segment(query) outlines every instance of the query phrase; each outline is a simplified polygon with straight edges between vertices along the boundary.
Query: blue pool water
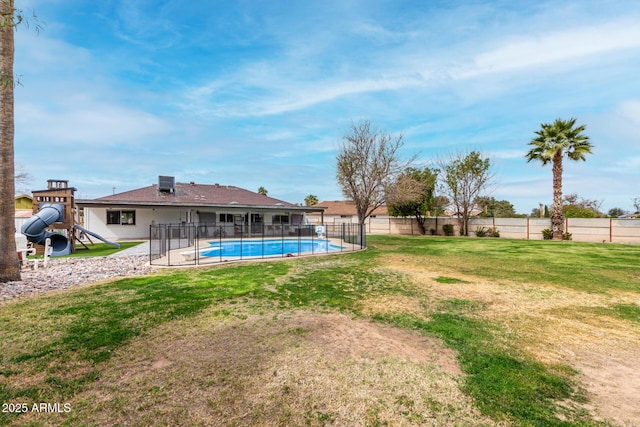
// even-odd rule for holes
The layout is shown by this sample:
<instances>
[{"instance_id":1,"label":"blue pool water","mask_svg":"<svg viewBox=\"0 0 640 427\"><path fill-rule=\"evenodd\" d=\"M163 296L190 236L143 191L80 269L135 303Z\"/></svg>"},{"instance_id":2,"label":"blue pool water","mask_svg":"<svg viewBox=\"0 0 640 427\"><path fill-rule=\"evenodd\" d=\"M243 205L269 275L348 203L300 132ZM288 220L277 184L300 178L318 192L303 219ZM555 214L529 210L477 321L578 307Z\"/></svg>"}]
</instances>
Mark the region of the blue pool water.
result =
<instances>
[{"instance_id":1,"label":"blue pool water","mask_svg":"<svg viewBox=\"0 0 640 427\"><path fill-rule=\"evenodd\" d=\"M338 251L344 248L332 244L326 239L299 239L292 240L271 239L267 240L231 240L219 242L209 242L211 248L202 251L200 256L209 257L228 257L281 256L289 254L297 255L303 253L316 253Z\"/></svg>"}]
</instances>

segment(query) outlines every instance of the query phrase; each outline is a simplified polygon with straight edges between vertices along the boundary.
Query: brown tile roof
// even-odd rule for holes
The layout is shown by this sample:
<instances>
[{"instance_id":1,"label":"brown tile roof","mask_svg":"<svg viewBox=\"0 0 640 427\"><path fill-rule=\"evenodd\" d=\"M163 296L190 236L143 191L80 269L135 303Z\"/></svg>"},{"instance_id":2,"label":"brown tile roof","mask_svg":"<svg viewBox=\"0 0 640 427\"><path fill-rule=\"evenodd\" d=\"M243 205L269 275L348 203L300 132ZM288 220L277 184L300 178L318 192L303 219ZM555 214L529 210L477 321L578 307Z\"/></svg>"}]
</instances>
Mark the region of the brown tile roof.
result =
<instances>
[{"instance_id":1,"label":"brown tile roof","mask_svg":"<svg viewBox=\"0 0 640 427\"><path fill-rule=\"evenodd\" d=\"M157 184L142 188L103 197L92 200L76 200L77 204L87 205L124 204L155 205L160 206L167 205L210 206L233 206L237 205L244 206L276 207L303 208L294 204L246 190L235 186L199 184L193 183L176 183L174 192L167 192L159 191Z\"/></svg>"},{"instance_id":2,"label":"brown tile roof","mask_svg":"<svg viewBox=\"0 0 640 427\"><path fill-rule=\"evenodd\" d=\"M323 201L313 206L325 207L324 215L350 215L357 216L356 208L354 203L350 201ZM386 204L373 211L372 215L388 215ZM319 215L319 213L309 213L310 216L314 214Z\"/></svg>"}]
</instances>

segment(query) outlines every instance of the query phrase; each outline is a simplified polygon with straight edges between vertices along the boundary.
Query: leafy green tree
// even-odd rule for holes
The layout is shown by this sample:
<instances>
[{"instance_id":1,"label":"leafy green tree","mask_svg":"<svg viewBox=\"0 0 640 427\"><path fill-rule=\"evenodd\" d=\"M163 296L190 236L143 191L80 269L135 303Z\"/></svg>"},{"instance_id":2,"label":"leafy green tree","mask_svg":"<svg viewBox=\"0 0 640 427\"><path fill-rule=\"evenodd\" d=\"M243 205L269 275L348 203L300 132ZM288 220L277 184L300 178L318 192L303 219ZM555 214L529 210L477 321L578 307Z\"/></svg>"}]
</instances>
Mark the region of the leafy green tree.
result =
<instances>
[{"instance_id":1,"label":"leafy green tree","mask_svg":"<svg viewBox=\"0 0 640 427\"><path fill-rule=\"evenodd\" d=\"M451 202L446 196L439 195L434 197L434 202L431 213L432 216L443 216L445 212L447 207L449 206Z\"/></svg>"},{"instance_id":2,"label":"leafy green tree","mask_svg":"<svg viewBox=\"0 0 640 427\"><path fill-rule=\"evenodd\" d=\"M623 209L618 207L613 207L615 208L611 208L608 212L608 216L611 217L616 218L625 215L626 213Z\"/></svg>"},{"instance_id":3,"label":"leafy green tree","mask_svg":"<svg viewBox=\"0 0 640 427\"><path fill-rule=\"evenodd\" d=\"M476 151L472 151L467 153L459 153L450 157L449 160L440 160L441 178L441 192L450 199L458 219L461 235L468 235L468 222L474 207L474 201L487 187L491 183L493 176L491 169L490 158L483 158L480 152Z\"/></svg>"},{"instance_id":4,"label":"leafy green tree","mask_svg":"<svg viewBox=\"0 0 640 427\"><path fill-rule=\"evenodd\" d=\"M420 169L411 167L406 169L399 175L394 183L388 186L386 198L387 206L389 214L393 216L415 217L421 234L426 234L425 224L426 218L435 207L435 192L438 170L429 168Z\"/></svg>"},{"instance_id":5,"label":"leafy green tree","mask_svg":"<svg viewBox=\"0 0 640 427\"><path fill-rule=\"evenodd\" d=\"M577 205L564 205L563 208L563 214L565 218L597 218L601 216L591 209L581 207Z\"/></svg>"},{"instance_id":6,"label":"leafy green tree","mask_svg":"<svg viewBox=\"0 0 640 427\"><path fill-rule=\"evenodd\" d=\"M562 197L563 158L566 157L572 161L586 160L586 155L592 153L592 146L587 135L583 135L586 125L575 126L576 118L567 120L557 119L551 124L541 123L541 129L535 132L537 136L528 143L532 147L525 157L529 163L534 160L540 161L543 166L552 163L553 183L553 206L551 220L554 239L561 240L564 235L564 221Z\"/></svg>"},{"instance_id":7,"label":"leafy green tree","mask_svg":"<svg viewBox=\"0 0 640 427\"><path fill-rule=\"evenodd\" d=\"M563 203L563 213L566 218L593 218L604 217L604 214L600 210L602 203L601 201L584 198L579 196L575 193L564 196Z\"/></svg>"},{"instance_id":8,"label":"leafy green tree","mask_svg":"<svg viewBox=\"0 0 640 427\"><path fill-rule=\"evenodd\" d=\"M516 214L514 206L506 200L496 200L494 197L482 196L475 199L476 207L481 210L480 216L483 217L510 218L516 217Z\"/></svg>"},{"instance_id":9,"label":"leafy green tree","mask_svg":"<svg viewBox=\"0 0 640 427\"><path fill-rule=\"evenodd\" d=\"M385 203L385 189L403 169L407 167L412 160L407 161L403 164L400 160L400 150L404 144L402 134L393 136L372 126L369 121L361 121L357 123L352 123L349 129L343 137L343 142L336 157L337 165L337 181L347 199L354 202L359 222L363 224L368 216L376 209Z\"/></svg>"},{"instance_id":10,"label":"leafy green tree","mask_svg":"<svg viewBox=\"0 0 640 427\"><path fill-rule=\"evenodd\" d=\"M266 188L262 186L258 188L257 193L261 195L266 196L268 195L268 192Z\"/></svg>"},{"instance_id":11,"label":"leafy green tree","mask_svg":"<svg viewBox=\"0 0 640 427\"><path fill-rule=\"evenodd\" d=\"M310 194L304 199L306 207L307 206L312 206L316 205L319 201L317 197L314 195Z\"/></svg>"}]
</instances>

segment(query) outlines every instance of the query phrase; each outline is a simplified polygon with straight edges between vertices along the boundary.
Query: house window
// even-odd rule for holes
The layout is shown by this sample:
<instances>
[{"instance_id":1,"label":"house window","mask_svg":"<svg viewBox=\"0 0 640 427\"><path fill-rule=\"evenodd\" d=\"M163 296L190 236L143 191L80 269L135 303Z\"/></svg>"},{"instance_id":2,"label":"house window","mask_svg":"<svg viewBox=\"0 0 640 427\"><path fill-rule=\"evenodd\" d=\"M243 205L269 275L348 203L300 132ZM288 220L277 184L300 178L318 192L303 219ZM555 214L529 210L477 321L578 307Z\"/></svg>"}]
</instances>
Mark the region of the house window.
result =
<instances>
[{"instance_id":1,"label":"house window","mask_svg":"<svg viewBox=\"0 0 640 427\"><path fill-rule=\"evenodd\" d=\"M135 210L107 210L107 225L135 225Z\"/></svg>"},{"instance_id":2,"label":"house window","mask_svg":"<svg viewBox=\"0 0 640 427\"><path fill-rule=\"evenodd\" d=\"M219 222L224 223L234 223L233 214L220 214L219 217Z\"/></svg>"},{"instance_id":3,"label":"house window","mask_svg":"<svg viewBox=\"0 0 640 427\"><path fill-rule=\"evenodd\" d=\"M263 215L261 214L251 214L251 222L254 223L263 223Z\"/></svg>"},{"instance_id":4,"label":"house window","mask_svg":"<svg viewBox=\"0 0 640 427\"><path fill-rule=\"evenodd\" d=\"M289 215L272 215L272 224L289 224Z\"/></svg>"},{"instance_id":5,"label":"house window","mask_svg":"<svg viewBox=\"0 0 640 427\"><path fill-rule=\"evenodd\" d=\"M135 211L122 211L121 214L121 224L124 225L135 225Z\"/></svg>"},{"instance_id":6,"label":"house window","mask_svg":"<svg viewBox=\"0 0 640 427\"><path fill-rule=\"evenodd\" d=\"M109 225L120 224L120 211L107 210L107 225Z\"/></svg>"}]
</instances>

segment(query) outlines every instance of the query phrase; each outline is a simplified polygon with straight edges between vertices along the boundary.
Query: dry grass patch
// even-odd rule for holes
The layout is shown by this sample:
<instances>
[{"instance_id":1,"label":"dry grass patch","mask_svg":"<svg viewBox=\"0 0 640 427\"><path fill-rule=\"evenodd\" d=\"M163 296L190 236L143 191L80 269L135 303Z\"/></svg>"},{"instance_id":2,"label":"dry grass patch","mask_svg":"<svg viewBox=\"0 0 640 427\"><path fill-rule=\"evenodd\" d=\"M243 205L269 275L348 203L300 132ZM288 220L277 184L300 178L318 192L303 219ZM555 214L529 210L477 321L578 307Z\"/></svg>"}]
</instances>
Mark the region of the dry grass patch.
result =
<instances>
[{"instance_id":1,"label":"dry grass patch","mask_svg":"<svg viewBox=\"0 0 640 427\"><path fill-rule=\"evenodd\" d=\"M195 318L165 324L121 349L107 364L100 379L74 399L74 415L80 420L90 420L96 425L340 425L495 425L493 421L480 415L468 397L458 390L460 371L453 352L442 347L438 341L415 333L338 314L305 311L221 316L219 311L210 309Z\"/></svg>"},{"instance_id":2,"label":"dry grass patch","mask_svg":"<svg viewBox=\"0 0 640 427\"><path fill-rule=\"evenodd\" d=\"M597 294L549 285L519 283L502 280L494 281L463 275L451 270L443 272L438 266L417 262L409 256L403 254L387 256L381 262L388 268L408 275L415 286L422 287L435 299L460 299L476 301L482 304L483 309L473 314L497 322L504 327L510 339L515 340L515 344L539 361L548 365L567 364L578 370L581 374L579 380L592 402L589 408L596 419L601 418L611 420L625 426L634 426L640 417L640 372L637 368L640 364L640 326L631 322L596 313L594 309L620 304L640 304L640 294L618 291ZM467 282L447 284L435 281L442 274L452 275Z\"/></svg>"},{"instance_id":3,"label":"dry grass patch","mask_svg":"<svg viewBox=\"0 0 640 427\"><path fill-rule=\"evenodd\" d=\"M411 314L420 317L425 317L431 311L428 299L399 295L380 295L378 296L366 296L357 304L356 308L368 317L381 316L392 314Z\"/></svg>"}]
</instances>

